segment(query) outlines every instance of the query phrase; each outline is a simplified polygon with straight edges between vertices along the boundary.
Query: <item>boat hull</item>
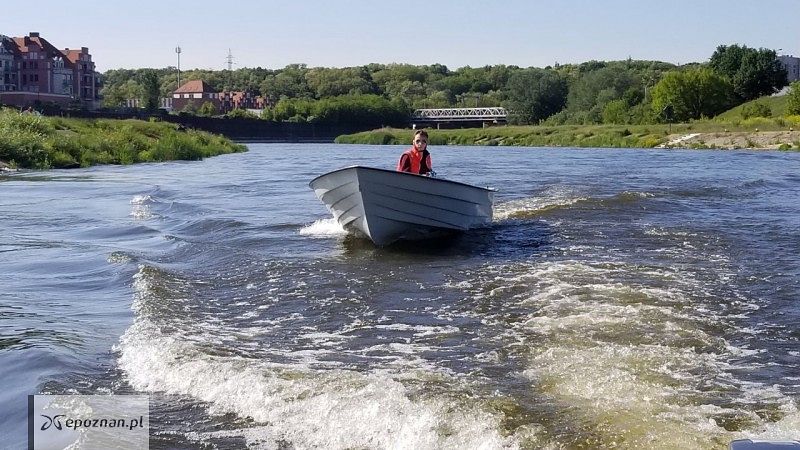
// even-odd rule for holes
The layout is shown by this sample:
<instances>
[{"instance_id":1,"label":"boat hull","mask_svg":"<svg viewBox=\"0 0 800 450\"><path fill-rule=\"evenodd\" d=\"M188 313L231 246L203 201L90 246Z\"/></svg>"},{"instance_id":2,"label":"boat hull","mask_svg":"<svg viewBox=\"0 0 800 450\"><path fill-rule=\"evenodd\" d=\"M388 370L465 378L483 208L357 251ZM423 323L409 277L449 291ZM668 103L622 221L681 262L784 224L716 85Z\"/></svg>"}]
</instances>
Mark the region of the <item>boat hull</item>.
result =
<instances>
[{"instance_id":1,"label":"boat hull","mask_svg":"<svg viewBox=\"0 0 800 450\"><path fill-rule=\"evenodd\" d=\"M381 247L399 240L415 240L432 238L490 224L492 219L493 190L447 180L382 169L355 166L341 169L320 176L310 182L310 186L343 228L352 233L365 236Z\"/></svg>"}]
</instances>

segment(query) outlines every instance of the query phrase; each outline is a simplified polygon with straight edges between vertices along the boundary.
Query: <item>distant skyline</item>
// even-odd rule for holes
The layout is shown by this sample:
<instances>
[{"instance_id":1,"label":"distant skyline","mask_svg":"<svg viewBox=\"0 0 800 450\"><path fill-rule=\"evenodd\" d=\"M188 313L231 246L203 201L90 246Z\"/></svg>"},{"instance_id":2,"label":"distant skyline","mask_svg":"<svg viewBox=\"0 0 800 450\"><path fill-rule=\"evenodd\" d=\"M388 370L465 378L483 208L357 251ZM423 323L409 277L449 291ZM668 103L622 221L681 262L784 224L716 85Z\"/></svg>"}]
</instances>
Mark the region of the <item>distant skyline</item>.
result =
<instances>
[{"instance_id":1,"label":"distant skyline","mask_svg":"<svg viewBox=\"0 0 800 450\"><path fill-rule=\"evenodd\" d=\"M64 3L45 0L23 8L21 3L9 3L0 16L0 35L23 36L35 30L58 48L88 47L100 72L121 68L164 67L176 65L175 46L181 46L181 69L224 69L229 48L234 56L234 69L245 67L281 68L298 62L313 67L348 67L376 63L443 64L452 69L500 64L541 67L597 60L658 60L678 64L707 61L718 45L741 44L757 48L781 49L780 54L800 54L799 0L674 0L669 2L650 0L606 0L467 2L453 0L431 1L378 2L362 0L277 2L248 0L233 2L142 0L122 3L91 0L67 7Z\"/></svg>"}]
</instances>

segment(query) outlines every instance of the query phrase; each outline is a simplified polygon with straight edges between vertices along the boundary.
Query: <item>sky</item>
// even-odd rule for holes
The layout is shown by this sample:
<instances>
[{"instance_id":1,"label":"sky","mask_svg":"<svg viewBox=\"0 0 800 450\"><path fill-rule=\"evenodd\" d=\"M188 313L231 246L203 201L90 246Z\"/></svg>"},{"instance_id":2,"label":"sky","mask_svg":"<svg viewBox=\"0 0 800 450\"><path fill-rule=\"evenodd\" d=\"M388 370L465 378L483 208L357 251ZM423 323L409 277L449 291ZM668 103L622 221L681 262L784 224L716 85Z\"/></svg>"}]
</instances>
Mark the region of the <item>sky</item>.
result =
<instances>
[{"instance_id":1,"label":"sky","mask_svg":"<svg viewBox=\"0 0 800 450\"><path fill-rule=\"evenodd\" d=\"M61 1L43 0L32 3L8 2L0 15L0 35L23 36L34 30L58 48L88 47L99 72L122 68L160 68L177 65L176 46L181 46L180 69L226 69L229 50L233 56L233 68L254 67L278 69L297 62L313 67L349 67L375 63L443 64L452 69L500 64L534 67L599 60L643 59L681 64L707 61L718 45L737 44L776 50L780 54L800 55L800 0L511 0L499 1L451 0L405 1L351 0L306 1L302 0L233 0L226 2L171 0L102 1L86 0L72 4Z\"/></svg>"}]
</instances>

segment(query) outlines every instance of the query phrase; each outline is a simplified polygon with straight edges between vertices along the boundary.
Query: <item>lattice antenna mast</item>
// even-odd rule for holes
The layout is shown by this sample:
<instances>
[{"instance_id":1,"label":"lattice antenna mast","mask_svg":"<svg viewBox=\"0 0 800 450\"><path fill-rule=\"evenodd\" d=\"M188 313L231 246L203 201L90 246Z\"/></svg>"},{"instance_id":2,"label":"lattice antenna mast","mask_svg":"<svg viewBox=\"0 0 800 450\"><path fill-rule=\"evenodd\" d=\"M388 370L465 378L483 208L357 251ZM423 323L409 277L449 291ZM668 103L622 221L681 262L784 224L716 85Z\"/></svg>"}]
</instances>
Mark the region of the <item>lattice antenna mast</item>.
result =
<instances>
[{"instance_id":1,"label":"lattice antenna mast","mask_svg":"<svg viewBox=\"0 0 800 450\"><path fill-rule=\"evenodd\" d=\"M226 58L227 66L228 70L231 71L234 64L234 57L231 52L231 49L229 48L228 54Z\"/></svg>"}]
</instances>

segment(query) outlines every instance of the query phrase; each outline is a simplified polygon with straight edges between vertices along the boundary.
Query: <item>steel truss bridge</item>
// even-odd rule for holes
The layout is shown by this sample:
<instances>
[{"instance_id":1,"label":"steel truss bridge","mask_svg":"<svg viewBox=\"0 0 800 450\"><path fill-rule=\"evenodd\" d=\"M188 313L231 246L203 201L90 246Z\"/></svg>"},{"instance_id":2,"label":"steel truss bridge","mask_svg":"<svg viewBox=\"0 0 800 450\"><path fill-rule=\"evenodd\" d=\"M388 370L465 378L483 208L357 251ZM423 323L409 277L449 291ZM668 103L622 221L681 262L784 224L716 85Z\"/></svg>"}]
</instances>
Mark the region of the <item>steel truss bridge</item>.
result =
<instances>
[{"instance_id":1,"label":"steel truss bridge","mask_svg":"<svg viewBox=\"0 0 800 450\"><path fill-rule=\"evenodd\" d=\"M480 122L503 123L507 122L507 111L501 107L477 107L473 108L451 108L429 109L418 109L413 112L411 117L411 121L432 123L455 122Z\"/></svg>"}]
</instances>

